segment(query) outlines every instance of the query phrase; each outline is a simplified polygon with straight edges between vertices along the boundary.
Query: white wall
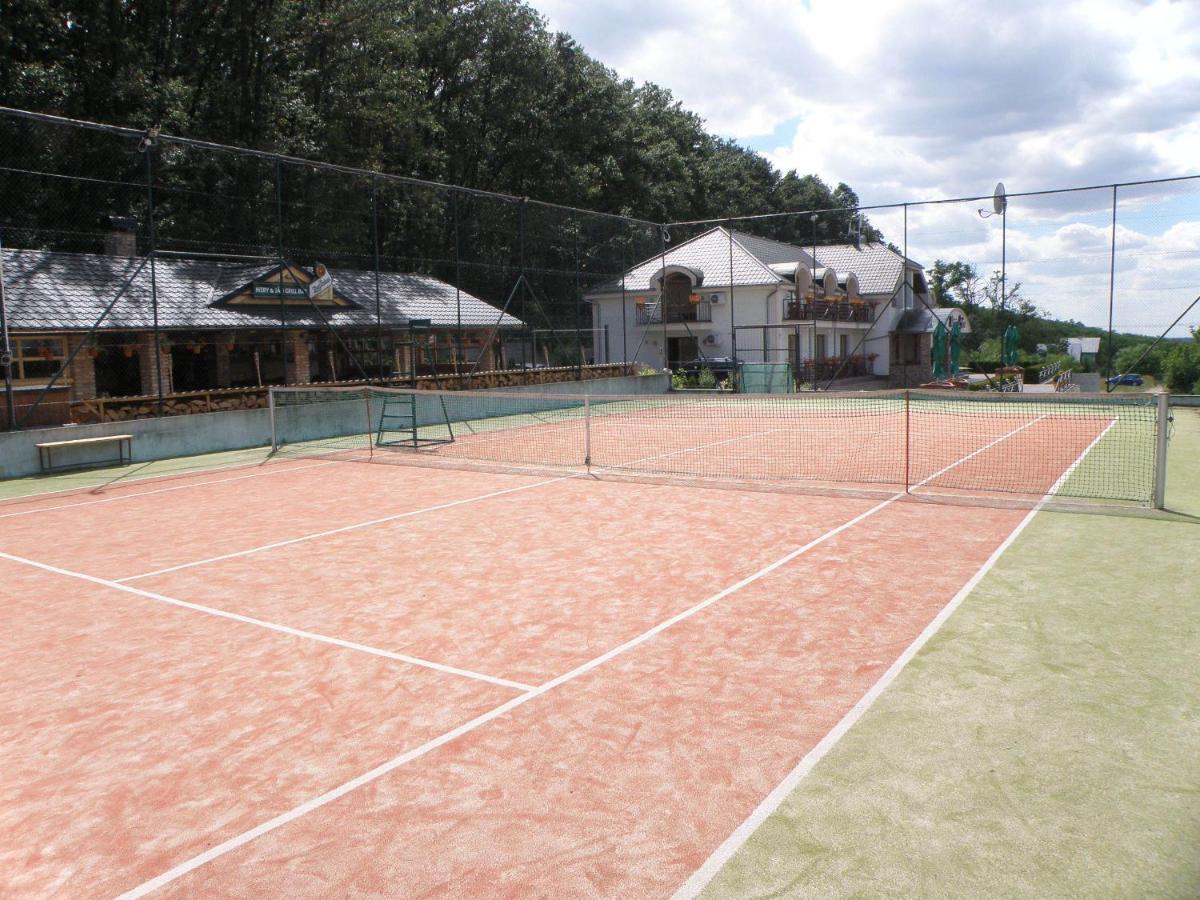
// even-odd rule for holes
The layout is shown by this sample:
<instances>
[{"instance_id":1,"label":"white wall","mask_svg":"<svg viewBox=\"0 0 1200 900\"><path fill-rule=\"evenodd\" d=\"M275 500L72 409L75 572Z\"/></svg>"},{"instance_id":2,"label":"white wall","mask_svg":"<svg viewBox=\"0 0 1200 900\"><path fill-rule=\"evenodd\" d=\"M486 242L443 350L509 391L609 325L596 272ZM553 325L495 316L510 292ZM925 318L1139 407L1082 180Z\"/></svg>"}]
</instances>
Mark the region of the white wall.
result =
<instances>
[{"instance_id":1,"label":"white wall","mask_svg":"<svg viewBox=\"0 0 1200 900\"><path fill-rule=\"evenodd\" d=\"M661 323L642 326L637 324L634 293L625 295L625 351L632 360L659 370L666 366L666 338L692 335L700 339L702 352L707 356L726 357L733 354L728 288L713 287L703 293L721 292L724 301L711 307L712 322L667 323L665 331ZM738 325L784 324L783 306L786 287L781 286L735 287L732 306ZM766 354L763 353L763 332L759 330L739 330L737 338L737 356L744 362L787 361L786 351L791 328L766 329ZM881 298L877 308L883 320L875 325L861 351L865 356L875 352L874 373L886 376L890 360L890 332L904 310L883 302L887 296ZM621 295L593 296L593 328L609 328L609 347L612 361L622 361L622 339ZM852 351L868 326L856 323L839 323L835 329L831 323L818 325L815 333L825 335L827 355L837 354L841 334L849 335ZM799 323L801 357L807 359L815 356L814 329L811 324ZM713 335L714 343L702 343L706 335Z\"/></svg>"}]
</instances>

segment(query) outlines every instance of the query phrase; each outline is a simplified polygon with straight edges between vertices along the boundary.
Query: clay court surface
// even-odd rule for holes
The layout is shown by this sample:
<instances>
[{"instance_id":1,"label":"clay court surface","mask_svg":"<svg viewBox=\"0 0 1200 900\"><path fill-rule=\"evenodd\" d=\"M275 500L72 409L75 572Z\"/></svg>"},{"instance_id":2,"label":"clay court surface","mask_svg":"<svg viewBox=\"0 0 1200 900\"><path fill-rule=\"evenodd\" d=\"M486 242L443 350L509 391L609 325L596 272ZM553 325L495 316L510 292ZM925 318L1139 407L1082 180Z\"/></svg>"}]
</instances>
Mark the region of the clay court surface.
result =
<instances>
[{"instance_id":1,"label":"clay court surface","mask_svg":"<svg viewBox=\"0 0 1200 900\"><path fill-rule=\"evenodd\" d=\"M318 459L284 460L0 502L0 582L5 588L0 722L13 723L0 745L0 893L13 896L116 896L127 892L185 896L665 896L682 887L786 778L822 755L954 609L1034 513L1001 506L914 502L902 492L865 497L747 491L609 480L579 472L515 474ZM996 423L972 444L930 454L913 480L929 487L1011 463L1048 422ZM1022 470L1023 490L1041 494L1062 485L1109 427L1102 420L1057 433Z\"/></svg>"}]
</instances>

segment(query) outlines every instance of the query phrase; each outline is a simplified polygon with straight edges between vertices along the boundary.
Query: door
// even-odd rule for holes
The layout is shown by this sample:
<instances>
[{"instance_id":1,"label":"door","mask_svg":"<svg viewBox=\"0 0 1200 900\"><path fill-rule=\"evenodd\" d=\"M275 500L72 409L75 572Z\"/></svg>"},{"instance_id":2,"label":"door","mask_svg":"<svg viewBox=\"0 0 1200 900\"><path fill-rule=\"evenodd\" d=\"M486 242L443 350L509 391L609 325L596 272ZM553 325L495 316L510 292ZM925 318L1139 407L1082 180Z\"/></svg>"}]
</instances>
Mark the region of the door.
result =
<instances>
[{"instance_id":1,"label":"door","mask_svg":"<svg viewBox=\"0 0 1200 900\"><path fill-rule=\"evenodd\" d=\"M671 337L667 339L668 359L668 367L674 370L679 368L683 364L699 358L698 343L697 337Z\"/></svg>"}]
</instances>

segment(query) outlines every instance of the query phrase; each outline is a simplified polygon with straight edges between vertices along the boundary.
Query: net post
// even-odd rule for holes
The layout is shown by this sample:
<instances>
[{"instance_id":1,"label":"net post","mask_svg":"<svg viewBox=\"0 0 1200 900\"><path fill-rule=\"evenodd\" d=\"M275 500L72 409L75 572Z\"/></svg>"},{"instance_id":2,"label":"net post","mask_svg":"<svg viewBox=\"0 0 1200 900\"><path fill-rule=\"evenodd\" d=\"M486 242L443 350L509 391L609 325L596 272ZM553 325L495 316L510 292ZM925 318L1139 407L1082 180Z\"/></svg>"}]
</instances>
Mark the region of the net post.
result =
<instances>
[{"instance_id":1,"label":"net post","mask_svg":"<svg viewBox=\"0 0 1200 900\"><path fill-rule=\"evenodd\" d=\"M584 436L585 448L585 457L584 462L585 466L591 467L591 421L590 396L585 395L584 400L584 412L585 432Z\"/></svg>"},{"instance_id":2,"label":"net post","mask_svg":"<svg viewBox=\"0 0 1200 900\"><path fill-rule=\"evenodd\" d=\"M1157 509L1165 509L1165 496L1169 416L1169 395L1164 392L1157 395L1157 401L1155 467L1155 477L1153 495L1153 506Z\"/></svg>"},{"instance_id":3,"label":"net post","mask_svg":"<svg viewBox=\"0 0 1200 900\"><path fill-rule=\"evenodd\" d=\"M268 386L268 405L272 454L278 452L279 447L277 431L276 415L275 394L273 386Z\"/></svg>"},{"instance_id":4,"label":"net post","mask_svg":"<svg viewBox=\"0 0 1200 900\"><path fill-rule=\"evenodd\" d=\"M910 405L911 391L905 389L904 394L904 409L905 413L904 432L904 491L906 494L910 493L910 460L911 426Z\"/></svg>"},{"instance_id":5,"label":"net post","mask_svg":"<svg viewBox=\"0 0 1200 900\"><path fill-rule=\"evenodd\" d=\"M368 458L373 460L373 449L375 442L375 435L373 427L373 418L371 413L370 394L371 389L369 385L363 387L364 408L366 419L366 435L368 446Z\"/></svg>"}]
</instances>

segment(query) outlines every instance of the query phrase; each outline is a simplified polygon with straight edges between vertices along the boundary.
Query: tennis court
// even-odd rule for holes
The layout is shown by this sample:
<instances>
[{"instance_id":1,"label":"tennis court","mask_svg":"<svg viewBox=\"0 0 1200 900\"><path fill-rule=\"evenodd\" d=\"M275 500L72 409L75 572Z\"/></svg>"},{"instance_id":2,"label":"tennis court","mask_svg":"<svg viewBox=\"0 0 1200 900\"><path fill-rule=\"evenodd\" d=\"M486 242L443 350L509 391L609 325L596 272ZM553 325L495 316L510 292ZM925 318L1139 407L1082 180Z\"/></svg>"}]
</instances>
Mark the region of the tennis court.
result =
<instances>
[{"instance_id":1,"label":"tennis court","mask_svg":"<svg viewBox=\"0 0 1200 900\"><path fill-rule=\"evenodd\" d=\"M950 614L1037 511L1014 503L912 502L924 492L1043 501L1055 495L1148 503L1154 490L1155 405L1137 400L993 407L885 400L687 402L476 397L422 397L407 432L415 447L381 447L378 398L306 396L278 407L282 452L265 464L0 503L0 582L7 586L8 651L0 664L5 720L27 724L4 742L3 891L18 895L347 895L669 895L688 881L789 774L821 757Z\"/></svg>"}]
</instances>

